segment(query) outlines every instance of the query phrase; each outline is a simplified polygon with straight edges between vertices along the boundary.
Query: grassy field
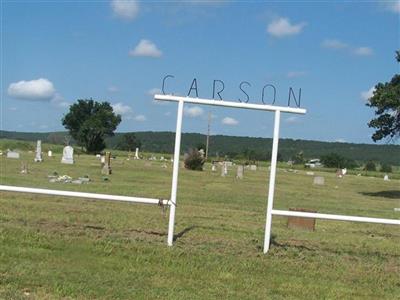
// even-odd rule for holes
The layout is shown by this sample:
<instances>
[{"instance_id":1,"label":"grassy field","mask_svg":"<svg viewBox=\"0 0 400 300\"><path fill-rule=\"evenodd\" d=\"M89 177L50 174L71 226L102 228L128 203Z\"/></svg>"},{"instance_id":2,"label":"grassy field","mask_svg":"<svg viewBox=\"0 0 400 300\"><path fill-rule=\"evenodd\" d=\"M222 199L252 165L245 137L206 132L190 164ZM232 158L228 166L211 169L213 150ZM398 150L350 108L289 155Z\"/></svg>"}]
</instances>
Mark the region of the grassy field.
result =
<instances>
[{"instance_id":1,"label":"grassy field","mask_svg":"<svg viewBox=\"0 0 400 300\"><path fill-rule=\"evenodd\" d=\"M234 167L224 179L219 172L213 173L208 165L203 173L180 169L175 243L173 248L166 247L166 235L168 216L159 207L59 197L0 192L0 299L266 299L400 299L400 227L396 226L317 220L315 232L287 229L287 218L274 217L272 229L274 237L269 255L262 255L268 175L267 166L255 171L246 171L244 180L236 180ZM128 161L121 157L112 161L113 173L106 182L102 179L99 160L92 156L80 155L73 166L60 164L60 154L41 163L33 163L34 153L24 152L20 161L1 157L1 184L160 198L169 198L172 170L170 164L166 170L160 162ZM295 207L313 209L319 212L398 219L400 213L393 210L400 205L400 180L384 181L380 178L349 176L338 180L333 173L316 172L325 177L325 186L313 186L313 177L300 170L297 174L279 169L277 177L275 208L284 209ZM55 171L61 175L66 174L75 178L87 175L93 180L85 185L50 183L47 176ZM28 161L29 175L20 174L21 161Z\"/></svg>"}]
</instances>

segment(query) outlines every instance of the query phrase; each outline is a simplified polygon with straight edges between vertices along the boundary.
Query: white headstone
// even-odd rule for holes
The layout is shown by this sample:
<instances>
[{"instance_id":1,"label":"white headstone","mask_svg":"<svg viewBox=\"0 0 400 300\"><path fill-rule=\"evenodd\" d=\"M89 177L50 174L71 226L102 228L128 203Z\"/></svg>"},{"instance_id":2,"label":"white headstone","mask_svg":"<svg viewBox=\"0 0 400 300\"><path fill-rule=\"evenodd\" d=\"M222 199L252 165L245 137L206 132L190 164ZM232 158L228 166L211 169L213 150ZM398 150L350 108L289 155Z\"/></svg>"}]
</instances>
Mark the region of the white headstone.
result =
<instances>
[{"instance_id":1,"label":"white headstone","mask_svg":"<svg viewBox=\"0 0 400 300\"><path fill-rule=\"evenodd\" d=\"M112 174L111 163L111 154L110 152L106 152L106 155L104 156L105 160L104 160L105 162L104 167L103 165L101 173L104 175L110 175Z\"/></svg>"},{"instance_id":2,"label":"white headstone","mask_svg":"<svg viewBox=\"0 0 400 300\"><path fill-rule=\"evenodd\" d=\"M386 173L384 176L384 181L390 181L389 177Z\"/></svg>"},{"instance_id":3,"label":"white headstone","mask_svg":"<svg viewBox=\"0 0 400 300\"><path fill-rule=\"evenodd\" d=\"M347 171L347 168L343 168L345 169L342 169L342 174L343 176L346 175Z\"/></svg>"},{"instance_id":4,"label":"white headstone","mask_svg":"<svg viewBox=\"0 0 400 300\"><path fill-rule=\"evenodd\" d=\"M325 181L324 177L320 176L318 176L314 177L314 179L313 184L318 185L324 185Z\"/></svg>"},{"instance_id":5,"label":"white headstone","mask_svg":"<svg viewBox=\"0 0 400 300\"><path fill-rule=\"evenodd\" d=\"M314 172L309 171L305 173L307 174L306 175L310 176L314 176Z\"/></svg>"},{"instance_id":6,"label":"white headstone","mask_svg":"<svg viewBox=\"0 0 400 300\"><path fill-rule=\"evenodd\" d=\"M227 162L224 162L221 169L221 176L224 177L228 174L228 167L226 163Z\"/></svg>"},{"instance_id":7,"label":"white headstone","mask_svg":"<svg viewBox=\"0 0 400 300\"><path fill-rule=\"evenodd\" d=\"M257 165L250 165L250 170L252 171L256 171L257 169Z\"/></svg>"},{"instance_id":8,"label":"white headstone","mask_svg":"<svg viewBox=\"0 0 400 300\"><path fill-rule=\"evenodd\" d=\"M213 163L211 170L213 171L211 172L216 172L217 170L216 164L215 166Z\"/></svg>"},{"instance_id":9,"label":"white headstone","mask_svg":"<svg viewBox=\"0 0 400 300\"><path fill-rule=\"evenodd\" d=\"M244 170L244 166L243 165L239 165L237 168L237 173L236 178L239 179L243 179Z\"/></svg>"},{"instance_id":10,"label":"white headstone","mask_svg":"<svg viewBox=\"0 0 400 300\"><path fill-rule=\"evenodd\" d=\"M224 164L226 164L227 167L232 167L233 166L233 162L229 161L225 161Z\"/></svg>"},{"instance_id":11,"label":"white headstone","mask_svg":"<svg viewBox=\"0 0 400 300\"><path fill-rule=\"evenodd\" d=\"M37 142L36 153L34 161L37 162L42 162L42 153L41 144L41 140L38 140Z\"/></svg>"},{"instance_id":12,"label":"white headstone","mask_svg":"<svg viewBox=\"0 0 400 300\"><path fill-rule=\"evenodd\" d=\"M50 150L48 150L48 157L52 157L52 151Z\"/></svg>"},{"instance_id":13,"label":"white headstone","mask_svg":"<svg viewBox=\"0 0 400 300\"><path fill-rule=\"evenodd\" d=\"M61 163L68 164L72 164L74 163L73 154L73 147L69 146L65 146L63 150L63 155L61 161Z\"/></svg>"},{"instance_id":14,"label":"white headstone","mask_svg":"<svg viewBox=\"0 0 400 300\"><path fill-rule=\"evenodd\" d=\"M8 151L7 154L7 158L19 159L20 157L20 153L15 151Z\"/></svg>"},{"instance_id":15,"label":"white headstone","mask_svg":"<svg viewBox=\"0 0 400 300\"><path fill-rule=\"evenodd\" d=\"M135 155L134 159L140 159L139 156L139 148L136 148Z\"/></svg>"}]
</instances>

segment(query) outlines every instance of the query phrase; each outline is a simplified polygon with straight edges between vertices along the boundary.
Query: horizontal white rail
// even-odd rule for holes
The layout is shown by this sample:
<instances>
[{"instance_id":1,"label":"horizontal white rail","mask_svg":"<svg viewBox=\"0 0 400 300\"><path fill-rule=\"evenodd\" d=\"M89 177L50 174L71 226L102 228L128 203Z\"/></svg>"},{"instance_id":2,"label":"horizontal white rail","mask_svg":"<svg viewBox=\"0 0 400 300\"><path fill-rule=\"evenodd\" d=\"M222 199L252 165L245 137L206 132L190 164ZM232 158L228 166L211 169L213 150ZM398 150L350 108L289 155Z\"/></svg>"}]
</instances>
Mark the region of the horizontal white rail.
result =
<instances>
[{"instance_id":1,"label":"horizontal white rail","mask_svg":"<svg viewBox=\"0 0 400 300\"><path fill-rule=\"evenodd\" d=\"M272 210L273 215L298 217L311 218L344 221L364 222L371 223L377 223L393 225L400 225L400 220L391 219L375 218L366 217L350 216L339 215L327 214L316 213L306 212L292 211L276 210Z\"/></svg>"},{"instance_id":2,"label":"horizontal white rail","mask_svg":"<svg viewBox=\"0 0 400 300\"><path fill-rule=\"evenodd\" d=\"M239 102L226 101L220 100L207 99L187 97L176 96L170 95L163 95L157 94L153 96L155 100L176 102L183 101L188 103L197 104L217 106L238 108L258 110L271 111L278 111L291 113L302 114L306 114L306 109L301 108L287 107L278 106L270 105L258 104Z\"/></svg>"},{"instance_id":3,"label":"horizontal white rail","mask_svg":"<svg viewBox=\"0 0 400 300\"><path fill-rule=\"evenodd\" d=\"M0 185L0 191L20 192L25 193L31 193L49 195L54 195L71 197L75 197L92 199L112 201L120 201L140 203L147 204L157 204L170 205L170 201L168 200L148 198L136 197L125 196L102 194L92 193L78 192L70 191L54 190L46 189L32 188L12 186Z\"/></svg>"}]
</instances>

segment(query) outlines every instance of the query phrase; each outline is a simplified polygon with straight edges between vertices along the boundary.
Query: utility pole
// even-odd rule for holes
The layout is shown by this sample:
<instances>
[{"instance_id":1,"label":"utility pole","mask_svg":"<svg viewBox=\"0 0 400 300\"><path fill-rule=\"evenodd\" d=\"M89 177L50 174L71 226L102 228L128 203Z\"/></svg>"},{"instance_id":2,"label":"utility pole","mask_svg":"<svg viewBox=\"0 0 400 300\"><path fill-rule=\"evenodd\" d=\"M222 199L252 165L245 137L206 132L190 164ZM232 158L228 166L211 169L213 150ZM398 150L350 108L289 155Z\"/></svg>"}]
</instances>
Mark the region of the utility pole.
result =
<instances>
[{"instance_id":1,"label":"utility pole","mask_svg":"<svg viewBox=\"0 0 400 300\"><path fill-rule=\"evenodd\" d=\"M210 129L211 117L211 113L209 110L208 115L208 127L207 131L206 148L205 158L206 160L208 159L209 145Z\"/></svg>"}]
</instances>

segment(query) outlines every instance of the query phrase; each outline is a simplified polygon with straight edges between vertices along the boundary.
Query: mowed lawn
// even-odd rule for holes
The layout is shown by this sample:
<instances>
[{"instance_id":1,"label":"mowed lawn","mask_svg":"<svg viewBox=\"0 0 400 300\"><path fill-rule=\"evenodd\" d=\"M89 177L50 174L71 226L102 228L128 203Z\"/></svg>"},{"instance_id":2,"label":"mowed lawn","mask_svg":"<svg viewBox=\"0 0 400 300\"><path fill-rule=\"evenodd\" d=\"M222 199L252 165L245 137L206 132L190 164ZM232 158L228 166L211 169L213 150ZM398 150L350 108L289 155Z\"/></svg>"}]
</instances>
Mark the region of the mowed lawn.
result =
<instances>
[{"instance_id":1,"label":"mowed lawn","mask_svg":"<svg viewBox=\"0 0 400 300\"><path fill-rule=\"evenodd\" d=\"M226 178L220 177L220 171L212 173L209 164L202 173L180 169L176 223L176 240L173 247L166 247L168 213L156 206L39 195L0 192L0 299L238 299L400 299L400 226L316 220L316 232L287 229L287 218L275 216L273 220L272 230L274 238L270 251L267 255L262 254L267 199L268 169L264 167L254 171L245 170L245 179L235 180L236 167L232 168ZM113 174L109 176L109 181L103 181L99 161L93 156L80 155L73 166L60 164L60 154L41 163L33 163L34 153L23 153L21 160L1 158L1 184L169 199L172 173L171 162L165 170L160 162L128 161L121 156L112 161ZM275 209L306 208L326 213L399 219L400 213L393 210L400 207L400 181L353 176L337 179L333 173L315 172L325 177L325 186L313 186L313 176L307 176L304 170L297 174L278 169ZM93 181L85 185L49 183L48 175L55 171L76 178L87 174ZM20 175L21 161L27 161L30 174Z\"/></svg>"}]
</instances>

